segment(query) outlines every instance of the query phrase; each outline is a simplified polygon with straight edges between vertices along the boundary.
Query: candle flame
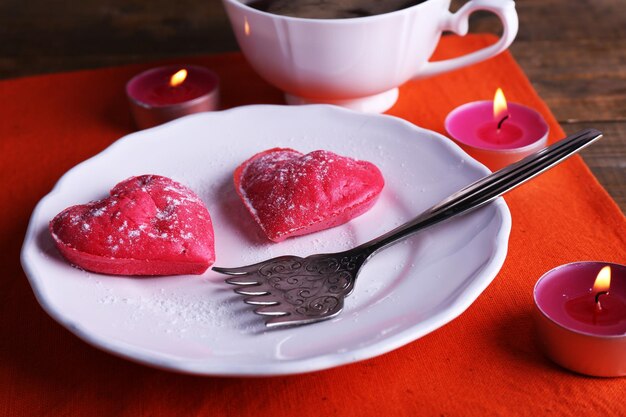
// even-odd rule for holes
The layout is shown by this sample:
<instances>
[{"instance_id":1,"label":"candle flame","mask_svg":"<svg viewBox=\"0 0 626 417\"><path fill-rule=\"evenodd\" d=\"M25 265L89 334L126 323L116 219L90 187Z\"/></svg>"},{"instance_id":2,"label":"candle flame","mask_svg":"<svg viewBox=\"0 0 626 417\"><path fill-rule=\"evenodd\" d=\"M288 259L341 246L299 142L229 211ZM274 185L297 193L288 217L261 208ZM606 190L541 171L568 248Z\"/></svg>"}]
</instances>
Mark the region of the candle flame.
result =
<instances>
[{"instance_id":1,"label":"candle flame","mask_svg":"<svg viewBox=\"0 0 626 417\"><path fill-rule=\"evenodd\" d=\"M593 285L593 292L597 294L597 293L602 292L608 292L610 287L611 275L611 270L610 266L604 266L600 271L597 276Z\"/></svg>"},{"instance_id":2,"label":"candle flame","mask_svg":"<svg viewBox=\"0 0 626 417\"><path fill-rule=\"evenodd\" d=\"M175 87L178 86L184 82L187 76L187 70L185 69L181 69L171 76L170 81L169 83L171 87Z\"/></svg>"},{"instance_id":3,"label":"candle flame","mask_svg":"<svg viewBox=\"0 0 626 417\"><path fill-rule=\"evenodd\" d=\"M499 120L506 115L508 111L507 107L507 103L505 97L501 88L498 88L495 94L493 104L493 114L495 120Z\"/></svg>"},{"instance_id":4,"label":"candle flame","mask_svg":"<svg viewBox=\"0 0 626 417\"><path fill-rule=\"evenodd\" d=\"M247 17L244 17L244 32L246 36L249 36L250 34L250 25L249 25Z\"/></svg>"}]
</instances>

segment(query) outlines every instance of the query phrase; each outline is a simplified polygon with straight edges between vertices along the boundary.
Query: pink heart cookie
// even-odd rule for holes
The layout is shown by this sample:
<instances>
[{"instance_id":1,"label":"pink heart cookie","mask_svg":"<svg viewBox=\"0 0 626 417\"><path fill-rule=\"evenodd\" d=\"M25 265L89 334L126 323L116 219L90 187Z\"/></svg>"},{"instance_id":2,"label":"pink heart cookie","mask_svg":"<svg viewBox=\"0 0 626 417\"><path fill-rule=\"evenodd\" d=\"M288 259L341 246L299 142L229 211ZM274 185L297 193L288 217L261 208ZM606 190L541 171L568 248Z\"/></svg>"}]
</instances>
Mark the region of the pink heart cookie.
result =
<instances>
[{"instance_id":1,"label":"pink heart cookie","mask_svg":"<svg viewBox=\"0 0 626 417\"><path fill-rule=\"evenodd\" d=\"M234 179L236 190L251 214L270 240L279 242L289 237L302 235L337 226L346 222L364 213L374 204L384 185L384 180L378 168L372 163L341 156L328 151L318 150L305 155L292 149L275 148L258 153L243 163L235 170Z\"/></svg>"},{"instance_id":2,"label":"pink heart cookie","mask_svg":"<svg viewBox=\"0 0 626 417\"><path fill-rule=\"evenodd\" d=\"M113 275L161 275L202 274L215 260L213 227L209 213L204 204L192 190L168 178L155 175L144 175L130 178L116 185L110 192L110 196L104 199L70 207L59 214L50 222L49 229L61 254L71 263L86 270Z\"/></svg>"}]
</instances>

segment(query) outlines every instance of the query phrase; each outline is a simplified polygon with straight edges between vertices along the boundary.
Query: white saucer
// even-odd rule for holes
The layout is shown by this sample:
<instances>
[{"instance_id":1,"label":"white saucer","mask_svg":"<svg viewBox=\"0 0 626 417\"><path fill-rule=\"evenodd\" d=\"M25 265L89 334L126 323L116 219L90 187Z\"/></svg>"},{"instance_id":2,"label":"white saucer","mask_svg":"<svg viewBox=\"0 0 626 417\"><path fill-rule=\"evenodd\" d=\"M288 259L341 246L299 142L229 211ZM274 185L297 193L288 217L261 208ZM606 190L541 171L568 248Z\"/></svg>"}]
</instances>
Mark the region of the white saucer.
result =
<instances>
[{"instance_id":1,"label":"white saucer","mask_svg":"<svg viewBox=\"0 0 626 417\"><path fill-rule=\"evenodd\" d=\"M363 269L353 294L346 300L346 308L337 318L309 326L266 331L261 320L223 280L223 276L210 271L201 276L140 278L99 275L71 267L60 257L47 231L48 221L66 207L106 196L110 188L129 176L152 173L168 176L193 188L206 203L215 224L217 265L230 266L247 264L282 254L305 255L348 248L384 233L488 172L447 138L391 116L361 114L332 106L317 105L311 106L249 106L221 112L198 114L122 138L105 151L69 170L34 210L23 246L22 263L38 300L50 315L89 344L129 359L165 369L204 375L274 375L310 372L374 357L410 342L434 330L461 314L494 279L505 259L511 223L509 211L502 199L461 218L436 226L378 254ZM387 184L378 202L369 212L343 226L276 244L266 241L234 192L231 175L236 166L256 152L276 146L294 148L304 152L322 148L376 163L383 173Z\"/></svg>"}]
</instances>

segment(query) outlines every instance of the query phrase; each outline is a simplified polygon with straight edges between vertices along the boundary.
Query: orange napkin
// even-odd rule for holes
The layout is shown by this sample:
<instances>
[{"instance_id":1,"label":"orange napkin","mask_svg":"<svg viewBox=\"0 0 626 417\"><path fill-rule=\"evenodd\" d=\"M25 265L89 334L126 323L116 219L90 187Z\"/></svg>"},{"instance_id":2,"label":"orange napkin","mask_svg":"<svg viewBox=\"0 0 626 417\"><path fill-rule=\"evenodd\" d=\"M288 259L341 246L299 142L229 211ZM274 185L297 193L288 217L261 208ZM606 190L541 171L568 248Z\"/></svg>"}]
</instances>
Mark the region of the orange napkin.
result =
<instances>
[{"instance_id":1,"label":"orange napkin","mask_svg":"<svg viewBox=\"0 0 626 417\"><path fill-rule=\"evenodd\" d=\"M37 201L46 194L65 171L132 131L123 84L147 65L142 65L0 81L0 188L4 200L0 208L0 257L3 273L0 282L0 416L312 416L329 415L362 416L545 415L577 416L581 415L626 416L626 378L603 379L575 375L549 362L537 349L531 318L533 285L543 272L565 262L591 259L624 263L626 259L626 221L619 209L597 182L578 156L507 195L513 221L508 258L493 283L464 314L446 326L398 350L370 360L330 370L295 376L254 379L200 377L175 374L137 365L102 352L81 341L48 317L38 305L19 264L19 253L28 218ZM502 87L510 100L538 109L550 123L552 141L565 135L509 53L505 53L486 62L439 77L407 83L401 89L399 102L389 113L442 133L444 116L456 106L469 101L491 99L496 87ZM281 93L258 78L238 53L177 61L208 66L220 74L224 107L256 103L283 103ZM464 38L448 37L442 40L437 57L458 55L493 42L494 37L477 35Z\"/></svg>"}]
</instances>

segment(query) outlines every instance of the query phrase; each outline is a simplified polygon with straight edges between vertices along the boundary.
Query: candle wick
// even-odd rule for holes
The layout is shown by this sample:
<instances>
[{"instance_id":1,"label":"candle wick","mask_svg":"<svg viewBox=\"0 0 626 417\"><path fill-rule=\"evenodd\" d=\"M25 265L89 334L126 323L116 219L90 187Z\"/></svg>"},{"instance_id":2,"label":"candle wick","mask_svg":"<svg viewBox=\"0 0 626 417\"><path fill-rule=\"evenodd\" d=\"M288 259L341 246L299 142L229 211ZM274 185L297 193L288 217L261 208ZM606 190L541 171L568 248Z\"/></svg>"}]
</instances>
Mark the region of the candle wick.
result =
<instances>
[{"instance_id":1,"label":"candle wick","mask_svg":"<svg viewBox=\"0 0 626 417\"><path fill-rule=\"evenodd\" d=\"M595 301L597 309L598 310L602 310L602 307L599 299L601 295L607 295L608 293L608 291L601 291L595 294Z\"/></svg>"},{"instance_id":2,"label":"candle wick","mask_svg":"<svg viewBox=\"0 0 626 417\"><path fill-rule=\"evenodd\" d=\"M499 122L497 126L498 132L501 128L501 127L505 120L507 120L509 117L508 113L507 115L502 118Z\"/></svg>"}]
</instances>

